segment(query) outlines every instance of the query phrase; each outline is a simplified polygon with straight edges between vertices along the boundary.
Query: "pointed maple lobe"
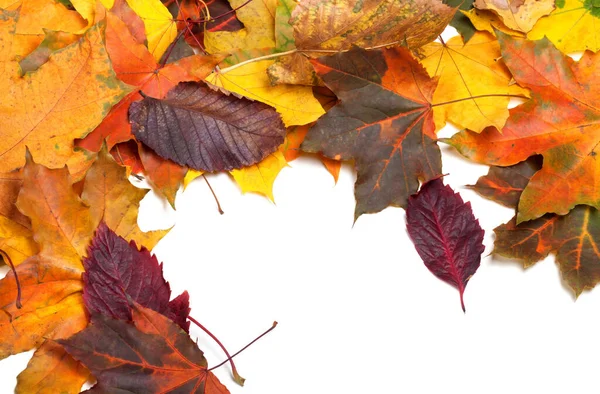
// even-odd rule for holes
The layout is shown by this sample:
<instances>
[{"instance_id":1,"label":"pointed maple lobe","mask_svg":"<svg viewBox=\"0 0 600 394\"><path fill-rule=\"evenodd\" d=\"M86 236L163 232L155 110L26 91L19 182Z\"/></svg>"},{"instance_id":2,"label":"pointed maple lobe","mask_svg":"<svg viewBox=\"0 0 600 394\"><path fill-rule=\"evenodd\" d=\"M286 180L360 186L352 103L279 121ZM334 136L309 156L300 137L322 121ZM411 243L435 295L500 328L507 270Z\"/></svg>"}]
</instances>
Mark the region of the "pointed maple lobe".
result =
<instances>
[{"instance_id":1,"label":"pointed maple lobe","mask_svg":"<svg viewBox=\"0 0 600 394\"><path fill-rule=\"evenodd\" d=\"M484 231L480 226L478 221L474 216L469 202L464 203L460 195L456 193L439 178L424 184L419 192L409 198L407 210L407 229L417 251L427 267L435 276L457 288L460 292L461 306L465 310L463 295L466 286L471 277L479 267L482 254L485 248L483 244Z\"/></svg>"},{"instance_id":2,"label":"pointed maple lobe","mask_svg":"<svg viewBox=\"0 0 600 394\"><path fill-rule=\"evenodd\" d=\"M86 307L90 313L100 313L114 318L128 321L132 321L132 314L128 299L130 297L140 304L158 312L177 322L185 331L189 331L189 322L187 322L189 297L184 293L169 303L171 292L169 284L163 279L162 265L144 246L139 251L134 241L128 243L125 239L117 235L102 222L99 226L88 250L88 256L83 261L86 270L83 276L84 287L83 296Z\"/></svg>"},{"instance_id":3,"label":"pointed maple lobe","mask_svg":"<svg viewBox=\"0 0 600 394\"><path fill-rule=\"evenodd\" d=\"M355 218L362 214L378 212L390 205L405 207L409 196L417 191L420 179L426 181L441 175L441 155L435 140L435 127L430 103L436 83L406 49L400 48L370 51L355 48L347 52L320 58L313 62L316 72L341 101L328 111L310 130L301 147L306 152L321 152L326 157L337 160L354 160L358 173L355 189L356 203Z\"/></svg>"}]
</instances>

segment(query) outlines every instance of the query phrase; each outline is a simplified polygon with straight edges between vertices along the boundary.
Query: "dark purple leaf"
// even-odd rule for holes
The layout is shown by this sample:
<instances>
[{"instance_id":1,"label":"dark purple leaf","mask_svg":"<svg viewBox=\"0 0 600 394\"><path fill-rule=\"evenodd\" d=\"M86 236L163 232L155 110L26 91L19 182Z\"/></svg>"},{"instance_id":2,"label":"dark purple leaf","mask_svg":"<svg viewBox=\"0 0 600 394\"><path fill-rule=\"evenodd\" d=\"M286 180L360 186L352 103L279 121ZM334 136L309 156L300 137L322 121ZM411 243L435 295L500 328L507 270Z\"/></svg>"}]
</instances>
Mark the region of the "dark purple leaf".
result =
<instances>
[{"instance_id":1,"label":"dark purple leaf","mask_svg":"<svg viewBox=\"0 0 600 394\"><path fill-rule=\"evenodd\" d=\"M164 101L148 97L130 106L129 113L132 130L137 139L155 151L159 156L198 170L211 171L231 170L255 164L274 152L283 141L286 130L279 114L268 105L216 91L199 82L188 82L180 84L169 92Z\"/></svg>"},{"instance_id":2,"label":"dark purple leaf","mask_svg":"<svg viewBox=\"0 0 600 394\"><path fill-rule=\"evenodd\" d=\"M168 282L163 279L162 264L144 247L138 250L134 241L128 242L108 228L103 221L99 226L88 250L88 256L83 261L85 272L83 276L84 285L83 296L86 307L90 313L99 313L118 319L131 321L132 314L127 295L143 306L151 309L164 315L175 322L187 332L189 328L187 317L189 313L189 297L186 291L169 303L171 292Z\"/></svg>"},{"instance_id":3,"label":"dark purple leaf","mask_svg":"<svg viewBox=\"0 0 600 394\"><path fill-rule=\"evenodd\" d=\"M445 186L440 178L424 183L419 192L409 197L407 209L407 229L417 251L427 267L434 275L457 288L460 293L461 305L464 311L463 293L470 278L476 271L480 264L481 255L484 250L483 240L484 232L475 218L471 209L470 203L464 203L459 194L454 192L449 186Z\"/></svg>"}]
</instances>

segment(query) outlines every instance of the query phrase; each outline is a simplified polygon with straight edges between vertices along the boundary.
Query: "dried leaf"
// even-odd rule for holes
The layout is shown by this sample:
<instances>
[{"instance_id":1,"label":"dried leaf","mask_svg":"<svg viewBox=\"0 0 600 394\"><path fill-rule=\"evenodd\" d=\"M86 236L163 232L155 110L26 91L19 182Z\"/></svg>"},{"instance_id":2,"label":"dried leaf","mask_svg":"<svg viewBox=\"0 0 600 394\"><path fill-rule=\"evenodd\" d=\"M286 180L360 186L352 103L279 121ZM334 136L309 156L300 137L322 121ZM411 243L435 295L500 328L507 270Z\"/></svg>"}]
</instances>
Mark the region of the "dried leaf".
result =
<instances>
[{"instance_id":1,"label":"dried leaf","mask_svg":"<svg viewBox=\"0 0 600 394\"><path fill-rule=\"evenodd\" d=\"M489 10L497 14L508 28L525 33L529 32L540 18L549 14L554 10L554 0L475 0L474 5L477 8L483 10Z\"/></svg>"},{"instance_id":2,"label":"dried leaf","mask_svg":"<svg viewBox=\"0 0 600 394\"><path fill-rule=\"evenodd\" d=\"M138 303L163 315L177 323L185 332L189 330L187 299L187 293L182 294L183 298L176 302L174 308L169 301L171 294L170 286L163 278L162 264L143 246L139 251L134 241L128 242L110 230L103 221L99 226L88 250L88 257L83 260L85 271L83 275L84 288L83 297L87 310L92 314L99 313L112 318L132 321L132 312L128 300L128 296ZM186 301L184 307L177 304L182 300Z\"/></svg>"},{"instance_id":3,"label":"dried leaf","mask_svg":"<svg viewBox=\"0 0 600 394\"><path fill-rule=\"evenodd\" d=\"M440 178L424 183L418 193L409 198L407 209L407 229L417 251L427 267L436 277L459 289L462 309L465 311L463 296L467 283L479 267L482 254L485 248L483 244L484 232L472 212L470 203L464 203L459 194L454 192L449 186L445 186Z\"/></svg>"},{"instance_id":4,"label":"dried leaf","mask_svg":"<svg viewBox=\"0 0 600 394\"><path fill-rule=\"evenodd\" d=\"M145 27L146 35L148 42L148 49L156 60L159 61L169 46L175 39L177 35L177 28L172 16L166 7L158 0L126 0L133 11L143 20Z\"/></svg>"},{"instance_id":5,"label":"dried leaf","mask_svg":"<svg viewBox=\"0 0 600 394\"><path fill-rule=\"evenodd\" d=\"M285 129L280 117L273 108L263 104L210 89L205 83L182 83L170 92L164 100L159 100L148 97L131 105L129 113L132 130L137 139L152 149L162 157L198 170L211 171L229 170L255 164L277 149L284 139Z\"/></svg>"},{"instance_id":6,"label":"dried leaf","mask_svg":"<svg viewBox=\"0 0 600 394\"><path fill-rule=\"evenodd\" d=\"M289 23L294 27L294 35L297 48L304 50L348 50L354 45L365 48L380 46L384 44L403 43L409 48L415 49L436 39L452 19L456 10L447 6L440 1L424 0L409 2L398 0L342 0L334 2L315 0L300 0Z\"/></svg>"},{"instance_id":7,"label":"dried leaf","mask_svg":"<svg viewBox=\"0 0 600 394\"><path fill-rule=\"evenodd\" d=\"M0 78L4 93L0 99L0 108L12 115L0 117L0 170L5 172L24 165L26 145L39 162L50 167L62 167L73 154L73 139L83 137L97 126L113 105L127 93L128 88L116 79L105 50L103 40L103 27L93 26L82 39L51 55L48 61L35 72L25 74L24 78L17 78L19 71L18 61L13 60L11 40L14 34L17 14L2 10L0 34L0 59L4 59L5 71Z\"/></svg>"},{"instance_id":8,"label":"dried leaf","mask_svg":"<svg viewBox=\"0 0 600 394\"><path fill-rule=\"evenodd\" d=\"M565 53L572 53L586 50L590 50L595 52L600 49L600 25L599 21L600 17L596 3L589 0L560 0L556 2L556 8L549 16L542 18L528 34L527 38L531 40L537 40L546 37L560 50Z\"/></svg>"},{"instance_id":9,"label":"dried leaf","mask_svg":"<svg viewBox=\"0 0 600 394\"><path fill-rule=\"evenodd\" d=\"M243 193L252 192L258 193L264 195L274 202L273 187L274 182L280 171L288 165L282 153L278 150L268 156L260 162L249 167L245 167L241 169L231 171L231 174L241 189Z\"/></svg>"},{"instance_id":10,"label":"dried leaf","mask_svg":"<svg viewBox=\"0 0 600 394\"><path fill-rule=\"evenodd\" d=\"M501 133L493 129L486 129L480 134L465 131L457 134L448 141L464 155L476 161L488 164L506 166L515 164L535 154L542 154L544 158L543 168L534 175L521 196L517 219L517 223L538 218L548 212L564 214L580 203L600 208L600 190L592 185L598 184L598 163L596 150L600 139L600 112L595 104L600 96L596 79L600 72L600 57L587 51L578 63L560 53L547 39L532 41L517 39L498 33L503 59L519 84L530 89L532 99L521 105L510 110L510 116Z\"/></svg>"},{"instance_id":11,"label":"dried leaf","mask_svg":"<svg viewBox=\"0 0 600 394\"><path fill-rule=\"evenodd\" d=\"M502 61L496 60L501 57L499 44L494 38L486 33L476 33L467 44L463 44L461 37L454 37L444 44L436 43L428 44L419 51L420 55L426 57L420 61L431 76L439 77L438 86L433 97L433 103L441 103L456 102L439 106L434 108L434 118L438 130L445 126L447 120L461 128L466 128L480 133L485 127L493 126L500 130L504 125L509 115L508 106L510 99L509 95L527 95L528 91L515 84L510 85L512 76ZM480 96L488 97L473 98Z\"/></svg>"},{"instance_id":12,"label":"dried leaf","mask_svg":"<svg viewBox=\"0 0 600 394\"><path fill-rule=\"evenodd\" d=\"M405 207L409 196L417 191L420 180L429 180L441 175L441 161L440 152L435 140L433 117L430 104L436 83L430 79L425 70L405 49L401 48L373 51L366 51L356 48L348 52L321 58L313 63L318 74L342 102L335 106L311 128L302 146L303 151L320 152L327 157L338 160L354 160L358 173L355 189L356 203L355 218L364 213L375 213L391 205Z\"/></svg>"},{"instance_id":13,"label":"dried leaf","mask_svg":"<svg viewBox=\"0 0 600 394\"><path fill-rule=\"evenodd\" d=\"M122 320L117 320L101 315L92 315L92 320L86 329L68 339L58 341L69 353L88 367L97 379L98 383L90 389L89 393L102 393L119 391L140 392L170 392L216 394L228 394L229 392L207 368L207 362L202 352L185 332L163 315L135 304L132 308L134 326Z\"/></svg>"}]
</instances>

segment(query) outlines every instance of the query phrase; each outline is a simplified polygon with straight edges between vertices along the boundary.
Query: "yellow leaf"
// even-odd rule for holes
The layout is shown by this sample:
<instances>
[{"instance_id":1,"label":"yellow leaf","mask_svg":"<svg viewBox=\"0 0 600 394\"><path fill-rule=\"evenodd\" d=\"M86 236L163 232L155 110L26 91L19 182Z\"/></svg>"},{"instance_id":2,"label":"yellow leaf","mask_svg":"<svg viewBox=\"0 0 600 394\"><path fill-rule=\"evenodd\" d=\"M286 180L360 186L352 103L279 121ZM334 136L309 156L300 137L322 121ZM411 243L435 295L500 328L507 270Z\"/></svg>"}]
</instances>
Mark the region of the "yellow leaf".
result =
<instances>
[{"instance_id":1,"label":"yellow leaf","mask_svg":"<svg viewBox=\"0 0 600 394\"><path fill-rule=\"evenodd\" d=\"M274 107L281 115L286 126L306 124L316 120L324 113L323 109L312 93L312 87L282 84L277 86L272 86L266 70L274 63L273 59L249 63L227 72L210 74L206 80L212 84L254 100L260 101ZM277 4L277 0L253 1L237 11L237 16L244 23L245 28L236 32L230 32L206 33L205 40L208 52L237 52L227 60L225 65L235 65L252 57L271 54L275 52L275 11ZM236 0L231 2L233 8L244 3L244 0ZM261 48L261 51L249 51L255 48Z\"/></svg>"},{"instance_id":2,"label":"yellow leaf","mask_svg":"<svg viewBox=\"0 0 600 394\"><path fill-rule=\"evenodd\" d=\"M144 232L137 225L138 210L141 199L147 194L148 190L137 188L130 183L126 175L127 169L117 164L104 147L100 152L97 160L92 166L87 173L82 194L82 200L89 205L92 223L92 228L96 228L102 219L113 231L128 241L135 240L138 246L142 245L151 250L156 244L169 230L164 230Z\"/></svg>"},{"instance_id":3,"label":"yellow leaf","mask_svg":"<svg viewBox=\"0 0 600 394\"><path fill-rule=\"evenodd\" d=\"M272 87L266 70L275 62L271 60L265 60L249 63L225 74L215 73L211 74L206 80L214 85L239 94L251 99L259 101L272 106L280 113L286 126L297 125L303 125L314 121L324 114L324 110L314 96L311 87L282 84Z\"/></svg>"},{"instance_id":4,"label":"yellow leaf","mask_svg":"<svg viewBox=\"0 0 600 394\"><path fill-rule=\"evenodd\" d=\"M494 29L496 29L506 34L517 37L524 37L524 33L513 30L506 26L498 16L491 11L479 10L474 8L468 11L460 11L466 16L467 16L475 28L480 31L485 31L495 35Z\"/></svg>"},{"instance_id":5,"label":"yellow leaf","mask_svg":"<svg viewBox=\"0 0 600 394\"><path fill-rule=\"evenodd\" d=\"M192 170L194 169L189 169L186 174L183 180L183 185L184 191L190 183L197 178L203 175L204 171Z\"/></svg>"},{"instance_id":6,"label":"yellow leaf","mask_svg":"<svg viewBox=\"0 0 600 394\"><path fill-rule=\"evenodd\" d=\"M167 8L158 0L126 0L133 11L143 20L147 37L149 50L158 62L167 49L177 36L177 28L176 23Z\"/></svg>"},{"instance_id":7,"label":"yellow leaf","mask_svg":"<svg viewBox=\"0 0 600 394\"><path fill-rule=\"evenodd\" d=\"M75 360L65 351L63 347L52 341L45 341L34 353L25 370L20 373L17 378L17 386L15 390L16 394L25 394L32 393L41 394L68 393L79 393L83 384L86 382L90 374L88 370L80 363Z\"/></svg>"},{"instance_id":8,"label":"yellow leaf","mask_svg":"<svg viewBox=\"0 0 600 394\"><path fill-rule=\"evenodd\" d=\"M232 32L221 31L215 32L206 32L204 41L206 50L210 53L227 52L237 49L268 48L275 47L275 10L277 6L277 0L263 0L259 1L252 1L242 7L236 11L236 16L246 27L238 31ZM231 7L235 9L245 3L247 0L230 0Z\"/></svg>"},{"instance_id":9,"label":"yellow leaf","mask_svg":"<svg viewBox=\"0 0 600 394\"><path fill-rule=\"evenodd\" d=\"M480 10L489 10L498 15L506 26L511 29L526 33L530 31L538 20L542 17L548 14L554 10L554 0L476 0L473 5Z\"/></svg>"},{"instance_id":10,"label":"yellow leaf","mask_svg":"<svg viewBox=\"0 0 600 394\"><path fill-rule=\"evenodd\" d=\"M6 172L24 165L25 159L25 147L28 147L38 162L48 167L57 168L64 166L74 154L73 147L75 138L81 138L94 129L108 113L113 104L117 103L130 89L116 78L103 43L103 28L97 25L93 27L78 41L51 55L48 61L36 71L19 78L20 67L11 55L15 52L12 41L15 31L17 14L9 11L0 11L0 62L4 67L4 73L0 73L0 88L3 93L0 97L0 172Z\"/></svg>"},{"instance_id":11,"label":"yellow leaf","mask_svg":"<svg viewBox=\"0 0 600 394\"><path fill-rule=\"evenodd\" d=\"M31 219L34 238L40 248L40 255L54 261L60 261L63 267L82 270L81 257L86 255L87 248L95 228L90 218L90 209L73 190L73 183L66 167L59 169L49 169L34 162L28 154L27 162L24 168L23 177L24 182L19 194L16 204L19 210Z\"/></svg>"},{"instance_id":12,"label":"yellow leaf","mask_svg":"<svg viewBox=\"0 0 600 394\"><path fill-rule=\"evenodd\" d=\"M600 49L600 17L596 3L588 0L584 1L580 0L562 0L556 2L556 9L548 16L541 19L528 34L527 38L531 40L538 40L545 36L556 45L558 49L565 53L572 53L586 50L597 51Z\"/></svg>"},{"instance_id":13,"label":"yellow leaf","mask_svg":"<svg viewBox=\"0 0 600 394\"><path fill-rule=\"evenodd\" d=\"M502 61L497 61L501 56L499 42L486 32L477 32L465 45L460 36L453 37L445 45L435 42L422 47L418 54L426 56L420 61L431 76L439 76L439 81L433 97L433 104L444 103L457 100L463 100L452 104L441 105L434 107L434 118L438 131L449 121L462 128L467 128L476 132L480 132L488 126L494 126L499 130L503 127L509 114L507 107L510 97L500 97L505 94L518 95L527 95L528 91L515 84L510 85L511 75ZM484 95L496 95L493 97L470 99L469 98Z\"/></svg>"},{"instance_id":14,"label":"yellow leaf","mask_svg":"<svg viewBox=\"0 0 600 394\"><path fill-rule=\"evenodd\" d=\"M231 174L240 187L243 193L253 192L265 195L272 201L274 201L273 192L273 184L278 174L287 164L282 152L278 150L257 164L237 170L231 171Z\"/></svg>"}]
</instances>

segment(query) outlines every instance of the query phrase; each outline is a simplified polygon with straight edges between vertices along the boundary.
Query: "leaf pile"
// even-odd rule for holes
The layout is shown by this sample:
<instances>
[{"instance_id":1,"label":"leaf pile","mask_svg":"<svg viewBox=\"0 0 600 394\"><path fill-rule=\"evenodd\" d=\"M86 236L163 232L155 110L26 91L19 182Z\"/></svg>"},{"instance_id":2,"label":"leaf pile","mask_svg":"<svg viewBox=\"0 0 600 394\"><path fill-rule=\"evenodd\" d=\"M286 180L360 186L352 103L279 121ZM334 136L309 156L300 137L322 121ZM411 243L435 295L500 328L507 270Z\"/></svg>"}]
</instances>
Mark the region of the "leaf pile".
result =
<instances>
[{"instance_id":1,"label":"leaf pile","mask_svg":"<svg viewBox=\"0 0 600 394\"><path fill-rule=\"evenodd\" d=\"M336 181L343 161L352 162L357 173L355 219L393 206L406 208L408 232L429 271L459 289L462 304L465 287L480 265L483 233L468 203L442 183L442 160L436 132L450 122L462 130L444 141L472 160L494 167L473 187L482 194L517 209L515 219L497 228L494 252L532 264L553 252L565 279L577 295L600 282L599 226L600 192L600 83L600 35L596 2L576 0L473 1L403 0L210 0L20 0L0 3L0 200L0 256L12 269L0 282L0 358L35 349L28 366L19 376L16 392L78 392L91 373L98 382L91 391L227 393L227 389L213 376L201 351L189 337L189 301L187 292L171 300L170 288L162 275L162 267L150 251L169 230L143 232L137 225L138 204L147 192L130 184L129 175L144 179L175 208L179 191L201 176L207 180L213 172L227 171L243 192L257 192L274 201L273 185L280 171L303 152L316 155ZM461 35L444 39L440 35L451 24ZM580 61L568 56L584 50ZM243 382L232 363L234 380ZM522 103L508 110L512 99Z\"/></svg>"}]
</instances>

